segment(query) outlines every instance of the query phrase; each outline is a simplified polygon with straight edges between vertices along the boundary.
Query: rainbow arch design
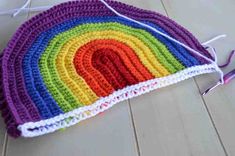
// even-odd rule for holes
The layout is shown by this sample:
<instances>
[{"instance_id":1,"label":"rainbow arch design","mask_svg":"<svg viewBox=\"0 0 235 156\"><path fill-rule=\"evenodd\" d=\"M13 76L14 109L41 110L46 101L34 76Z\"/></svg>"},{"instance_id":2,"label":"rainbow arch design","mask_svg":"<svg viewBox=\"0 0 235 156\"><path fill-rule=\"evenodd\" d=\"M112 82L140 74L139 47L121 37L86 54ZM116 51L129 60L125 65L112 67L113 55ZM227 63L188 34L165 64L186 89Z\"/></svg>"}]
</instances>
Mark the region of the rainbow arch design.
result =
<instances>
[{"instance_id":1,"label":"rainbow arch design","mask_svg":"<svg viewBox=\"0 0 235 156\"><path fill-rule=\"evenodd\" d=\"M192 53L181 46L147 28L116 15L106 7L98 0L83 0L63 3L48 10L34 17L22 25L17 31L9 42L1 57L1 77L2 93L0 107L7 126L8 133L15 137L21 136L30 137L36 136L52 132L61 128L68 127L77 123L80 121L93 116L109 108L120 101L137 96L155 89L169 85L200 74L213 72L217 69L215 65ZM166 17L157 13L140 9L115 1L107 1L113 8L124 15L149 25L160 31L201 52L201 54L211 59L211 55L201 45L188 31Z\"/></svg>"}]
</instances>

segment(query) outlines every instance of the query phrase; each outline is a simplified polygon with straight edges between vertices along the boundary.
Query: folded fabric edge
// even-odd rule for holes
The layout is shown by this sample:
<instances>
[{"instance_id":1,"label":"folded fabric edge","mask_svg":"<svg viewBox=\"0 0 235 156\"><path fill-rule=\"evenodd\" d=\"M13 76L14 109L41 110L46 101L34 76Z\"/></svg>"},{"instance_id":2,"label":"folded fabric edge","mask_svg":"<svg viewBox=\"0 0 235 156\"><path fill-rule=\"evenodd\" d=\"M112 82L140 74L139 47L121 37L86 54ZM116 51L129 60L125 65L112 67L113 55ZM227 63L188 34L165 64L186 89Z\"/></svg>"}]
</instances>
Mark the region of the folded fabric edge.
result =
<instances>
[{"instance_id":1,"label":"folded fabric edge","mask_svg":"<svg viewBox=\"0 0 235 156\"><path fill-rule=\"evenodd\" d=\"M36 122L30 122L18 125L17 129L21 132L21 136L26 137L34 137L54 132L54 131L68 127L76 124L85 119L90 118L110 108L114 105L120 102L140 95L154 90L160 88L165 87L198 75L215 72L218 72L218 66L215 64L204 64L206 65L201 65L188 68L171 75L161 78L157 78L136 84L137 85L128 86L120 90L114 92L108 96L101 98L93 104L89 106L82 107L66 113L54 117L49 119L43 120Z\"/></svg>"}]
</instances>

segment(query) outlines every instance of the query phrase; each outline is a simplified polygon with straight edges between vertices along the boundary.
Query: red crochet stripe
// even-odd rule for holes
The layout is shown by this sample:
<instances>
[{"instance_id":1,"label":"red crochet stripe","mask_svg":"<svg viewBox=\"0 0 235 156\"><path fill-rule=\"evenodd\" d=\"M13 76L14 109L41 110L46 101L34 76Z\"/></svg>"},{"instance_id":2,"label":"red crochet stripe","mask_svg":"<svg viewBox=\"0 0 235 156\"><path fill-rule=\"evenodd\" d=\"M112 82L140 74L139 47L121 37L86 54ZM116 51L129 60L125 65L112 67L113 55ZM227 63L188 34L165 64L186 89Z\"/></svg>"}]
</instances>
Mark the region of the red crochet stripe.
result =
<instances>
[{"instance_id":1,"label":"red crochet stripe","mask_svg":"<svg viewBox=\"0 0 235 156\"><path fill-rule=\"evenodd\" d=\"M114 91L125 87L128 85L136 84L143 81L148 80L153 78L153 75L143 66L141 62L132 49L125 44L121 42L115 40L109 39L105 39L101 40L94 40L90 42L79 48L75 55L74 59L74 63L77 73L82 76L94 92L99 96L106 96Z\"/></svg>"}]
</instances>

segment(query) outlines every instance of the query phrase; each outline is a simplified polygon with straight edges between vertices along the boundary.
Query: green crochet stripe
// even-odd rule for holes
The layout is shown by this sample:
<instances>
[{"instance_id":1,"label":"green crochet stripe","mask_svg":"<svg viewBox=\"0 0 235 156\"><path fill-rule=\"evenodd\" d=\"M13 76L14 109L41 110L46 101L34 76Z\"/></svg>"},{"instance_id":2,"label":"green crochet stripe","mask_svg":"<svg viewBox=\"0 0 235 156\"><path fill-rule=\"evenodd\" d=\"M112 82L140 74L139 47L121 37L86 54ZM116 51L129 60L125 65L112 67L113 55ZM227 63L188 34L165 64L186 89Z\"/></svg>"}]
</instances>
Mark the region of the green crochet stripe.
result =
<instances>
[{"instance_id":1,"label":"green crochet stripe","mask_svg":"<svg viewBox=\"0 0 235 156\"><path fill-rule=\"evenodd\" d=\"M176 72L185 68L169 51L165 45L163 44L153 36L144 30L134 28L127 26L114 22L107 23L98 23L86 24L80 25L58 35L53 39L50 42L40 59L39 64L40 71L43 78L45 84L47 88L51 94L63 111L67 112L73 109L84 105L79 101L79 97L75 97L72 92L60 78L60 76L57 71L55 62L57 57L58 53L63 45L74 37L79 36L86 33L94 31L111 30L123 32L130 35L134 36L143 42L152 51L156 58L171 74Z\"/></svg>"}]
</instances>

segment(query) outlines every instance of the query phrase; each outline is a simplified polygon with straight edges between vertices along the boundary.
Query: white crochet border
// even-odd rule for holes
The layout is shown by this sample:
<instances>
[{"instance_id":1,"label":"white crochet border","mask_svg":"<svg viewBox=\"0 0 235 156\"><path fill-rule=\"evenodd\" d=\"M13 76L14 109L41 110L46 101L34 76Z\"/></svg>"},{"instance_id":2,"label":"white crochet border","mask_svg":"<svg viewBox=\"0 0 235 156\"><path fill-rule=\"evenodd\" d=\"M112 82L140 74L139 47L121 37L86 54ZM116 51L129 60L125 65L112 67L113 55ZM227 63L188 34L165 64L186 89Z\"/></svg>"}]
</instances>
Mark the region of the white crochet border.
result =
<instances>
[{"instance_id":1,"label":"white crochet border","mask_svg":"<svg viewBox=\"0 0 235 156\"><path fill-rule=\"evenodd\" d=\"M44 134L51 133L62 128L65 128L76 124L83 120L94 116L110 108L114 105L120 102L140 95L151 91L160 88L179 82L197 75L203 74L207 73L218 72L218 66L215 64L207 64L205 65L195 66L183 70L171 75L161 78L157 78L136 84L137 85L128 86L109 95L109 96L101 98L92 105L82 107L66 113L54 117L49 119L43 120L36 122L29 122L18 126L18 128L21 132L21 136L26 137L32 137L39 136Z\"/></svg>"}]
</instances>

